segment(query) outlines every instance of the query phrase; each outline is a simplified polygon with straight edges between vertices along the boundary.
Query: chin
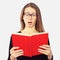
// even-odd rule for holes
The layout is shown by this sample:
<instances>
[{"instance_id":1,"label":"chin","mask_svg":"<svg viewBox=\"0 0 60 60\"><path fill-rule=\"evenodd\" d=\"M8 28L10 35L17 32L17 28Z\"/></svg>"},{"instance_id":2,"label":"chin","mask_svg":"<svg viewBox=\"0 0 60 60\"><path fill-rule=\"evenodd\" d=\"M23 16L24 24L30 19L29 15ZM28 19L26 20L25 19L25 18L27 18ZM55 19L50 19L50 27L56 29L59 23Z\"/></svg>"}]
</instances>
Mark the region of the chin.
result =
<instances>
[{"instance_id":1,"label":"chin","mask_svg":"<svg viewBox=\"0 0 60 60\"><path fill-rule=\"evenodd\" d=\"M35 26L28 26L29 28L33 28Z\"/></svg>"}]
</instances>

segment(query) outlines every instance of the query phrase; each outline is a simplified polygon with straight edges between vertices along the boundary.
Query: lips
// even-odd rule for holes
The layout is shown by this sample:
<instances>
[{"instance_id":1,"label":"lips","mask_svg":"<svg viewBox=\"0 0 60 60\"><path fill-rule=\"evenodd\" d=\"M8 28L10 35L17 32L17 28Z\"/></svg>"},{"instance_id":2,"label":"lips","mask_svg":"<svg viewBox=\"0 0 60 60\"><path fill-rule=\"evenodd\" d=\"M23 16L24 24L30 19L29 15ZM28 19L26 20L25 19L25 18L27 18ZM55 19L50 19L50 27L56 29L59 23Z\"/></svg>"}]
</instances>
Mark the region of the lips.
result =
<instances>
[{"instance_id":1,"label":"lips","mask_svg":"<svg viewBox=\"0 0 60 60\"><path fill-rule=\"evenodd\" d=\"M28 22L28 24L32 24L32 22Z\"/></svg>"},{"instance_id":2,"label":"lips","mask_svg":"<svg viewBox=\"0 0 60 60\"><path fill-rule=\"evenodd\" d=\"M29 22L27 23L31 23L33 22Z\"/></svg>"}]
</instances>

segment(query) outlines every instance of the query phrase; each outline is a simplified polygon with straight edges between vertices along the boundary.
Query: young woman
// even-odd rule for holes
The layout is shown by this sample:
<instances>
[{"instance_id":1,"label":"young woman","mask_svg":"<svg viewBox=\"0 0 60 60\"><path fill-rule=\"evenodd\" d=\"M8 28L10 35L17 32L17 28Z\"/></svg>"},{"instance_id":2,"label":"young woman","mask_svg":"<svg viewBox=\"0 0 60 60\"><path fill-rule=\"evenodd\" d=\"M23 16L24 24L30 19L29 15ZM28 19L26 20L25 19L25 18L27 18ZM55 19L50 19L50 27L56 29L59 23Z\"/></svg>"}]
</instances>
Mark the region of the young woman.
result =
<instances>
[{"instance_id":1,"label":"young woman","mask_svg":"<svg viewBox=\"0 0 60 60\"><path fill-rule=\"evenodd\" d=\"M32 3L28 3L27 6L26 4L22 10L21 15L21 20L20 18L21 24L21 30L17 33L27 34L28 36L33 34L33 35L37 33L45 32L43 26L42 21L41 14L40 10L36 4ZM31 57L23 56L24 52L23 49L17 50L16 49L20 48L18 47L13 47L12 42L11 40L10 42L9 51L9 55L8 60L16 60L14 59L21 60L53 60L51 48L49 44L49 43L48 41L48 45L47 45L38 46L44 49L38 49L38 53L39 52L43 54ZM12 41L12 38L11 39Z\"/></svg>"}]
</instances>

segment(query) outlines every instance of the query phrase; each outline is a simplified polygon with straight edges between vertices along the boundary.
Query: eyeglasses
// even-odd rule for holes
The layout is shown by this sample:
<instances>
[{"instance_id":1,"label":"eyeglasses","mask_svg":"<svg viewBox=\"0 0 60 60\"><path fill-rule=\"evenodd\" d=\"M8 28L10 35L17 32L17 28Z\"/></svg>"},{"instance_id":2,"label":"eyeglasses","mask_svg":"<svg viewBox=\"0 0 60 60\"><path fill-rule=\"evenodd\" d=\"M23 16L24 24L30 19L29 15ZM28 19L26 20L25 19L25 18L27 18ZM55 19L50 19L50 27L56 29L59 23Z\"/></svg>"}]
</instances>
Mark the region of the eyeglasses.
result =
<instances>
[{"instance_id":1,"label":"eyeglasses","mask_svg":"<svg viewBox=\"0 0 60 60\"><path fill-rule=\"evenodd\" d=\"M25 16L29 17L30 16L35 17L36 15L36 13L31 13L33 14L28 13L24 13Z\"/></svg>"}]
</instances>

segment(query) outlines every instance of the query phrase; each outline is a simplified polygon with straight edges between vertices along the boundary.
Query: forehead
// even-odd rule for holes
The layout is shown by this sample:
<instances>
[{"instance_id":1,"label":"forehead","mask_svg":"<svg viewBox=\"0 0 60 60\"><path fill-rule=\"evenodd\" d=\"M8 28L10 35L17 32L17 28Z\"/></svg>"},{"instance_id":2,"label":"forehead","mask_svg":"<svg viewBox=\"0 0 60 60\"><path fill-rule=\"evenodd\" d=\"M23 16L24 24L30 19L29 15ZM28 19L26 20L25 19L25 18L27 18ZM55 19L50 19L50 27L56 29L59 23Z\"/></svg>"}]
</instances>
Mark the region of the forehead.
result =
<instances>
[{"instance_id":1,"label":"forehead","mask_svg":"<svg viewBox=\"0 0 60 60\"><path fill-rule=\"evenodd\" d=\"M24 12L26 13L27 12L32 13L36 13L36 10L34 8L30 7L26 7Z\"/></svg>"}]
</instances>

